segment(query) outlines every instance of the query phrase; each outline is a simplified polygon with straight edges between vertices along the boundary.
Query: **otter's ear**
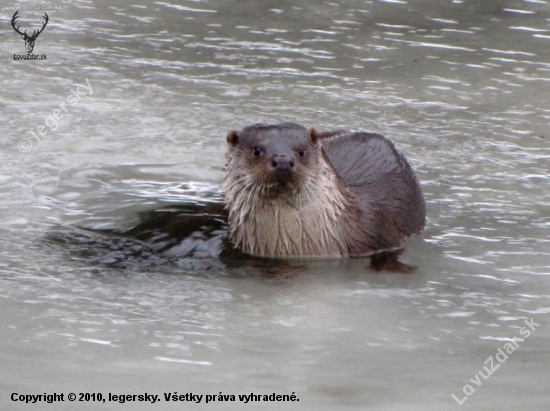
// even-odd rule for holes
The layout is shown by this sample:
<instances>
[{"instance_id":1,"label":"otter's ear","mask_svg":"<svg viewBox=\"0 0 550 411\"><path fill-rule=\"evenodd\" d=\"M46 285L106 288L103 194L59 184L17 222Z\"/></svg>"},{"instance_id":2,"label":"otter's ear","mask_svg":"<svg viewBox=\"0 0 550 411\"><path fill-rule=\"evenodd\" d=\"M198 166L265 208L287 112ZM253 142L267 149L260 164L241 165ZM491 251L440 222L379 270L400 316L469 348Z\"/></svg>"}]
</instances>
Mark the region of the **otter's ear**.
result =
<instances>
[{"instance_id":1,"label":"otter's ear","mask_svg":"<svg viewBox=\"0 0 550 411\"><path fill-rule=\"evenodd\" d=\"M228 144L232 146L236 146L238 144L239 136L238 137L238 132L234 130L228 132L226 137Z\"/></svg>"},{"instance_id":2,"label":"otter's ear","mask_svg":"<svg viewBox=\"0 0 550 411\"><path fill-rule=\"evenodd\" d=\"M321 134L316 128L313 127L309 129L310 139L312 143L316 144L319 139Z\"/></svg>"}]
</instances>

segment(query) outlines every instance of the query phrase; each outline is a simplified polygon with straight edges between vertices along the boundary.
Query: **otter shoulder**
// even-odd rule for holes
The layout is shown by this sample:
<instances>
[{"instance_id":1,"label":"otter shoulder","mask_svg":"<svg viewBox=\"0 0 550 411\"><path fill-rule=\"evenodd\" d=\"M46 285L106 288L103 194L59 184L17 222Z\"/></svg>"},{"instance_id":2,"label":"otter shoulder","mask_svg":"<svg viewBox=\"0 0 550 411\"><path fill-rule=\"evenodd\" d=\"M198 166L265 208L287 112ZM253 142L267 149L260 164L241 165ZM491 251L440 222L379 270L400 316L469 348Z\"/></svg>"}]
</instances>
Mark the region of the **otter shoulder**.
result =
<instances>
[{"instance_id":1,"label":"otter shoulder","mask_svg":"<svg viewBox=\"0 0 550 411\"><path fill-rule=\"evenodd\" d=\"M327 137L322 139L322 149L326 158L331 164L335 171L353 193L365 217L370 218L373 207L380 207L385 210L405 237L421 232L425 224L425 203L418 181L411 166L401 151L397 149L393 142L379 134L363 132L347 133L338 131L325 133Z\"/></svg>"}]
</instances>

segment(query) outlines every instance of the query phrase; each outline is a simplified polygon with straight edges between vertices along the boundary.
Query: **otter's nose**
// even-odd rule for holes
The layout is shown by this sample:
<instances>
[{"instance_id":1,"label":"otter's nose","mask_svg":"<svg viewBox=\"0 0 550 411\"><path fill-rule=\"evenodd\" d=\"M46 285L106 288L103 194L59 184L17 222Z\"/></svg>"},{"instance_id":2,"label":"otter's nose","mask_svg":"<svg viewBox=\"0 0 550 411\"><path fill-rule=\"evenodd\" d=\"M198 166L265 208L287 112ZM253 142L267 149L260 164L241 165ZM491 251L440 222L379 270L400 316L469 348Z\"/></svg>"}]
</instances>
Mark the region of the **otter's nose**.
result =
<instances>
[{"instance_id":1,"label":"otter's nose","mask_svg":"<svg viewBox=\"0 0 550 411\"><path fill-rule=\"evenodd\" d=\"M292 158L284 154L278 154L273 157L272 162L271 164L274 169L281 171L290 171L294 166L294 162Z\"/></svg>"}]
</instances>

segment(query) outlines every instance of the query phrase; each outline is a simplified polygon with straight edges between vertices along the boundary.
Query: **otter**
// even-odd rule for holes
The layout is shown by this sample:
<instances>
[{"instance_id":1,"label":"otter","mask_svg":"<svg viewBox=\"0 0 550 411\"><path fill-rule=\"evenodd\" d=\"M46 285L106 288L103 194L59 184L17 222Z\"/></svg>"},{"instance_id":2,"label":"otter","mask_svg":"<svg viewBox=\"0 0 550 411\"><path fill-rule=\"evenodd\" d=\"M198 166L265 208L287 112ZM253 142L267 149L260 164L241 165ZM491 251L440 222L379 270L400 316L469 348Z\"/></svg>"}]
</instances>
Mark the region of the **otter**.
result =
<instances>
[{"instance_id":1,"label":"otter","mask_svg":"<svg viewBox=\"0 0 550 411\"><path fill-rule=\"evenodd\" d=\"M419 233L424 229L426 217L425 202L416 176L405 157L390 140L379 134L339 130L323 132L294 123L268 124L250 125L239 131L230 131L227 135L227 147L223 186L229 226L229 237L237 249L252 256L279 259L340 258L371 256L371 268L407 271L414 268L397 261L405 239Z\"/></svg>"}]
</instances>

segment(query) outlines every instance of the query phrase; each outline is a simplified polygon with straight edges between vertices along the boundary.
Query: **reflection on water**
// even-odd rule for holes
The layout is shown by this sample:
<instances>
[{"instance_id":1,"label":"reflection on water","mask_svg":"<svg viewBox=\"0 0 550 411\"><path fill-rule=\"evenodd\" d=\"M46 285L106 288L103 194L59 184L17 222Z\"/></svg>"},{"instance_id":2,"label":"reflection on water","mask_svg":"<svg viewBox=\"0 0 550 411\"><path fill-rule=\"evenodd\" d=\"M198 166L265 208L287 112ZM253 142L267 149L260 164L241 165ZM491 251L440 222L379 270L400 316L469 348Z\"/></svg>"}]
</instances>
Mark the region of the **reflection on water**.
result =
<instances>
[{"instance_id":1,"label":"reflection on water","mask_svg":"<svg viewBox=\"0 0 550 411\"><path fill-rule=\"evenodd\" d=\"M432 2L427 0L316 2L161 1L144 4L96 1L63 2L64 10L49 12L51 22L35 44L35 53L47 53L48 61L10 61L22 47L21 38L9 28L12 10L3 10L0 17L5 27L0 53L7 61L0 68L2 114L0 150L0 276L2 325L0 376L8 392L147 392L244 393L296 393L301 402L284 405L295 409L452 409L464 386L484 364L532 316L541 326L468 400L473 408L542 409L547 405L545 378L547 369L550 256L549 138L550 2L526 0ZM379 132L395 140L415 166L427 198L429 223L425 234L408 242L404 260L419 267L415 275L373 275L366 260L314 262L287 276L266 277L253 266L220 264L218 259L143 258L144 244L97 235L73 248L47 240L57 230L126 230L137 225L140 214L180 206L183 197L197 195L209 202L219 197L226 131L257 122L293 121L322 129L351 128ZM49 133L24 154L16 148L87 78L95 93L83 96ZM41 20L42 11L23 10L20 20L30 25ZM115 251L126 268L106 260L105 248ZM0 402L8 410L18 406L5 397ZM267 409L278 404L256 404Z\"/></svg>"}]
</instances>

